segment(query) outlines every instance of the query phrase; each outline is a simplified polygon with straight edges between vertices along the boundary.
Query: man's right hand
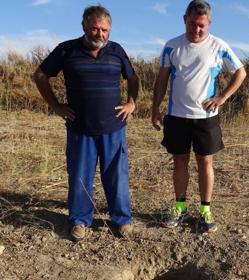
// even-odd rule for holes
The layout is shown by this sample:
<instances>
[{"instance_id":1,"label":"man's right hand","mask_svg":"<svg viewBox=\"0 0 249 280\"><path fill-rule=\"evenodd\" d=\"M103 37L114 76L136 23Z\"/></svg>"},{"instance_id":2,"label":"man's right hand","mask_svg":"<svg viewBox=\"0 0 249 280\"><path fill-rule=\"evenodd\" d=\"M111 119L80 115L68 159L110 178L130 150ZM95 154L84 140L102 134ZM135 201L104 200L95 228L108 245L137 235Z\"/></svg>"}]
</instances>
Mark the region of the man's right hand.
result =
<instances>
[{"instance_id":1,"label":"man's right hand","mask_svg":"<svg viewBox=\"0 0 249 280\"><path fill-rule=\"evenodd\" d=\"M66 104L58 104L56 107L52 108L56 114L63 118L64 120L68 120L73 121L75 118L75 112Z\"/></svg>"},{"instance_id":2,"label":"man's right hand","mask_svg":"<svg viewBox=\"0 0 249 280\"><path fill-rule=\"evenodd\" d=\"M73 121L75 118L75 113L72 108L70 108L67 104L63 104L59 103L57 98L54 93L52 89L49 81L50 77L46 74L38 67L35 72L33 77L39 91L46 102L47 102L54 112L65 120L68 120Z\"/></svg>"},{"instance_id":3,"label":"man's right hand","mask_svg":"<svg viewBox=\"0 0 249 280\"><path fill-rule=\"evenodd\" d=\"M161 130L161 126L163 126L163 123L161 114L159 110L159 108L153 108L152 113L152 124L155 129L159 131Z\"/></svg>"}]
</instances>

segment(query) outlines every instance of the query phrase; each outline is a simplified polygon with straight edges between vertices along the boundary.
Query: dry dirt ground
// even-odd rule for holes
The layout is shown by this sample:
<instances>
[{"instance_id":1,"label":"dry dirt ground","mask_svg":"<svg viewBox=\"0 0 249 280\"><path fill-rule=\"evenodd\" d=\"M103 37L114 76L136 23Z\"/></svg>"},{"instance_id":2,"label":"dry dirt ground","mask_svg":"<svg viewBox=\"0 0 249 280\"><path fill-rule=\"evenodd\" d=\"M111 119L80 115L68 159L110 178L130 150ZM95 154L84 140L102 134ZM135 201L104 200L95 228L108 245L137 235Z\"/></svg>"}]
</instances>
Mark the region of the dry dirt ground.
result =
<instances>
[{"instance_id":1,"label":"dry dirt ground","mask_svg":"<svg viewBox=\"0 0 249 280\"><path fill-rule=\"evenodd\" d=\"M95 219L84 240L78 243L72 242L68 234L66 201L67 193L67 181L65 165L65 132L63 123L59 118L26 112L11 112L0 111L0 280L40 280L45 279L80 280L169 280L178 279L201 280L217 279L236 280L249 279L249 136L248 123L242 119L223 127L224 141L227 148L216 155L214 163L216 180L212 207L215 218L219 225L217 233L210 235L202 235L196 227L199 203L196 166L193 156L189 167L191 176L188 194L189 211L192 217L187 223L173 230L167 230L161 227L161 222L174 202L171 179L172 169L172 159L160 145L161 133L153 130L149 120L131 119L127 128L129 148L131 193L135 231L131 238L122 238L113 230L108 221L108 213L98 171L96 175L94 199L95 207Z\"/></svg>"}]
</instances>

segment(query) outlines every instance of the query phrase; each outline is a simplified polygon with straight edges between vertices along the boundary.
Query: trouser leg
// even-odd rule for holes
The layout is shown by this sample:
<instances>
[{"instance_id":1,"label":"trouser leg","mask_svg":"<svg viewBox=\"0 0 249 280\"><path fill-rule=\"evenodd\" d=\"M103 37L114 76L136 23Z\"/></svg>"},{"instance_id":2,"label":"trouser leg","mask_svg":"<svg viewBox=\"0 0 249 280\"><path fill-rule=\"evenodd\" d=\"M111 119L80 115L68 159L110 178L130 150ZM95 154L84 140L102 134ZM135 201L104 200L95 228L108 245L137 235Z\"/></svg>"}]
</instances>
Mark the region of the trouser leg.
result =
<instances>
[{"instance_id":1,"label":"trouser leg","mask_svg":"<svg viewBox=\"0 0 249 280\"><path fill-rule=\"evenodd\" d=\"M93 193L93 184L95 173L97 161L97 151L95 143L93 137L85 136L85 135L76 133L69 128L67 131L67 153L66 151L67 159L68 181L69 186L68 197L69 219L70 225L84 224L88 226L91 225L93 217L93 210L94 210L92 197Z\"/></svg>"},{"instance_id":2,"label":"trouser leg","mask_svg":"<svg viewBox=\"0 0 249 280\"><path fill-rule=\"evenodd\" d=\"M107 200L110 217L112 222L117 225L130 224L131 222L131 210L129 190L129 183L128 160L128 154L126 141L125 128L123 128L120 130L110 134L106 134L102 135L101 141L99 149L101 178L105 192Z\"/></svg>"}]
</instances>

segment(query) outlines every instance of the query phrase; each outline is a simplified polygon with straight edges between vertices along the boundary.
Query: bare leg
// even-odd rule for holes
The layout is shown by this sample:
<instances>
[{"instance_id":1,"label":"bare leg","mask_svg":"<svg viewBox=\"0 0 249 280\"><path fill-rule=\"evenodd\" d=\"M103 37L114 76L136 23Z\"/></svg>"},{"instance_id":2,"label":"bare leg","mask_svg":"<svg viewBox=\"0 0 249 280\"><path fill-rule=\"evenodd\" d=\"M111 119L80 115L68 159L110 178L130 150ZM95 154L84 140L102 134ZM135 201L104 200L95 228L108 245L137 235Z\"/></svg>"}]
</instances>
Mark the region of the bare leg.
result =
<instances>
[{"instance_id":1,"label":"bare leg","mask_svg":"<svg viewBox=\"0 0 249 280\"><path fill-rule=\"evenodd\" d=\"M174 184L175 194L176 198L185 198L186 196L187 188L189 179L188 166L190 156L189 152L188 154L177 155L173 155L174 165L173 180Z\"/></svg>"},{"instance_id":2,"label":"bare leg","mask_svg":"<svg viewBox=\"0 0 249 280\"><path fill-rule=\"evenodd\" d=\"M196 159L198 167L199 185L199 186L201 201L210 202L212 197L213 188L214 182L213 160L213 155L211 155L201 156L196 154Z\"/></svg>"}]
</instances>

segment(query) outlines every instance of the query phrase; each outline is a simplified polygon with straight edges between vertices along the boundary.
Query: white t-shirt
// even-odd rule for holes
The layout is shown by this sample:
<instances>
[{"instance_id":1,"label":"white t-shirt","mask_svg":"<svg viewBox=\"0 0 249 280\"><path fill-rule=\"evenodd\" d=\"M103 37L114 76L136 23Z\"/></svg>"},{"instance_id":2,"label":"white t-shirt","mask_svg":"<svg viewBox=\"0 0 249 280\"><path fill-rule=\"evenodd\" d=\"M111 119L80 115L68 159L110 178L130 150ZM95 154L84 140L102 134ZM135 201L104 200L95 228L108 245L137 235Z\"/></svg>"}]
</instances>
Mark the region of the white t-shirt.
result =
<instances>
[{"instance_id":1,"label":"white t-shirt","mask_svg":"<svg viewBox=\"0 0 249 280\"><path fill-rule=\"evenodd\" d=\"M228 45L224 41L209 34L206 39L199 43L192 43L187 40L185 33L167 42L162 52L160 60L160 65L162 68L167 67L171 67L170 92L168 108L168 114L171 115L186 118L199 119L211 117L218 114L218 109L214 112L208 113L202 108L202 102L208 98L215 96L216 92L216 80L217 76L222 70L232 74L244 65L241 62Z\"/></svg>"}]
</instances>

